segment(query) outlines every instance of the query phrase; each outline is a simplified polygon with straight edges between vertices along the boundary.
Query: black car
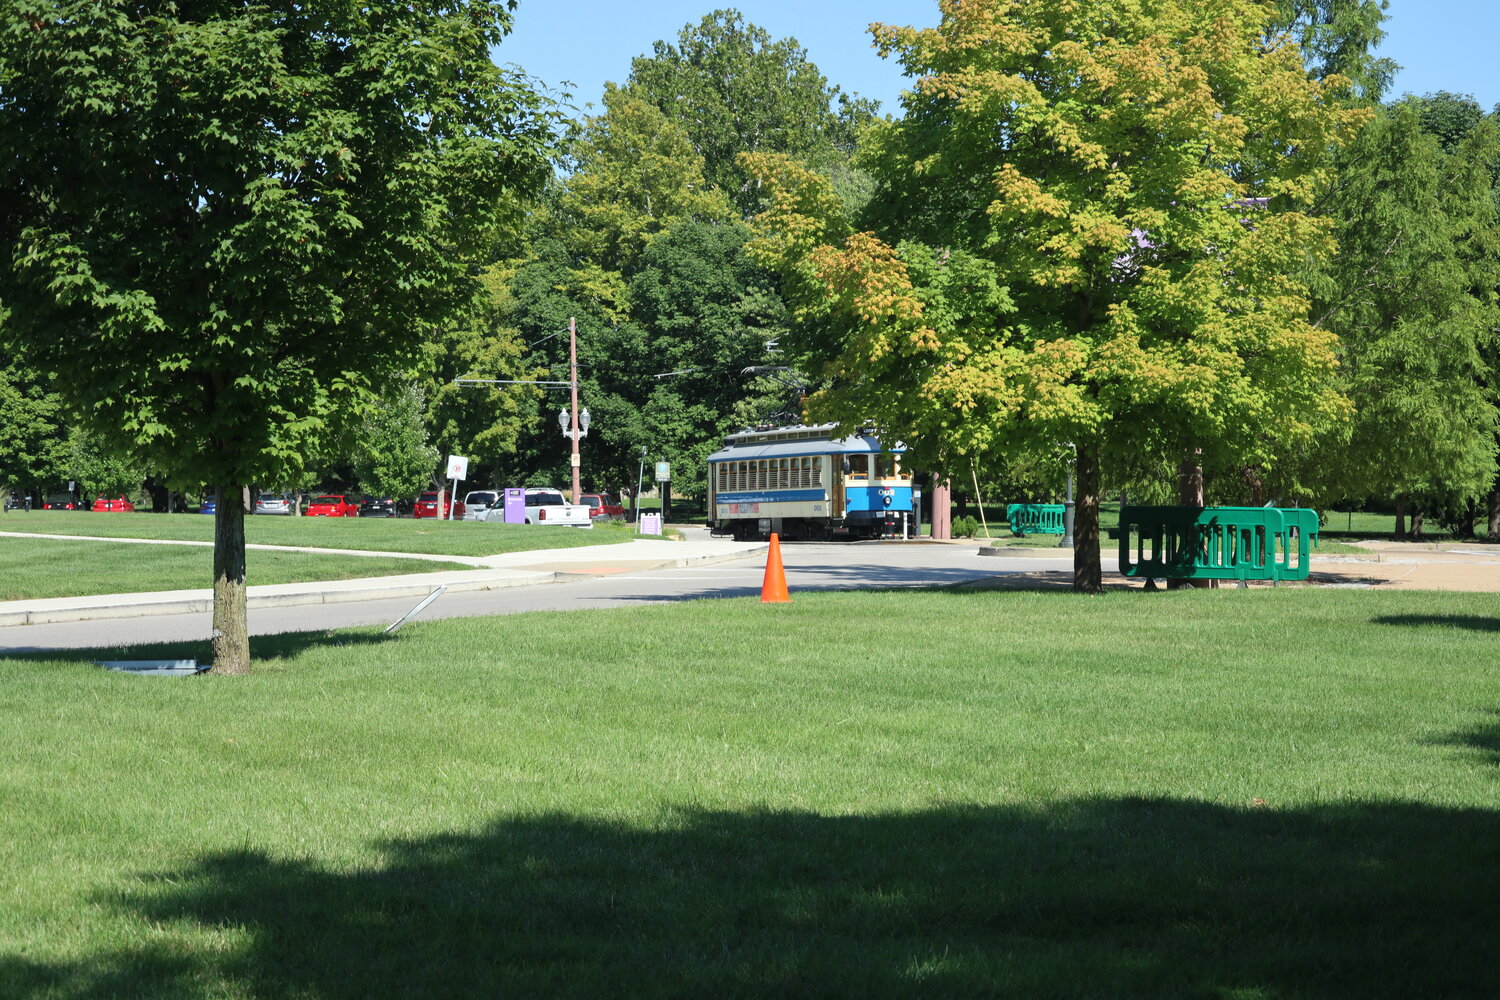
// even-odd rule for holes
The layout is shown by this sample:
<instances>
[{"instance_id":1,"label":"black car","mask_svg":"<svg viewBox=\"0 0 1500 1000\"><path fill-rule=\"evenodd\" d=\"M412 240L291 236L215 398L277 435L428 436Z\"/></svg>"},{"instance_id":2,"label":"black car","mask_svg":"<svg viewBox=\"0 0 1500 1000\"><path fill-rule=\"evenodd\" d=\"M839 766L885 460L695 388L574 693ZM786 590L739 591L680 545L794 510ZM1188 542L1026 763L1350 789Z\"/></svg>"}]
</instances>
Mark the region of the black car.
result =
<instances>
[{"instance_id":1,"label":"black car","mask_svg":"<svg viewBox=\"0 0 1500 1000\"><path fill-rule=\"evenodd\" d=\"M48 496L43 505L43 509L50 510L87 510L88 508L81 498L71 493L55 493Z\"/></svg>"},{"instance_id":2,"label":"black car","mask_svg":"<svg viewBox=\"0 0 1500 1000\"><path fill-rule=\"evenodd\" d=\"M400 517L410 514L410 502L389 498L376 498L372 497L364 500L360 505L358 516L363 517Z\"/></svg>"}]
</instances>

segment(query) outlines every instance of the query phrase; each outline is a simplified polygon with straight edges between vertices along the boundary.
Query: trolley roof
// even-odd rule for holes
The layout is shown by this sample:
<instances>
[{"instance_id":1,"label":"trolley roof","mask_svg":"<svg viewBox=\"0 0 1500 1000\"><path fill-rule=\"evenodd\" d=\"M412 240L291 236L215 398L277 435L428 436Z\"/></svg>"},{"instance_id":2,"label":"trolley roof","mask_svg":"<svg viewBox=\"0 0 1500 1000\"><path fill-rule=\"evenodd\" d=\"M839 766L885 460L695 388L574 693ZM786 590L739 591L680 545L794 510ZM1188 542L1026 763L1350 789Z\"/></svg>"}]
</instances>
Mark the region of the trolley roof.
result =
<instances>
[{"instance_id":1,"label":"trolley roof","mask_svg":"<svg viewBox=\"0 0 1500 1000\"><path fill-rule=\"evenodd\" d=\"M786 427L767 430L749 430L725 436L726 447L710 455L707 460L711 463L720 461L791 457L828 454L851 454L888 452L901 453L906 449L899 443L886 448L873 434L862 432L852 437L837 439L829 437L837 424Z\"/></svg>"}]
</instances>

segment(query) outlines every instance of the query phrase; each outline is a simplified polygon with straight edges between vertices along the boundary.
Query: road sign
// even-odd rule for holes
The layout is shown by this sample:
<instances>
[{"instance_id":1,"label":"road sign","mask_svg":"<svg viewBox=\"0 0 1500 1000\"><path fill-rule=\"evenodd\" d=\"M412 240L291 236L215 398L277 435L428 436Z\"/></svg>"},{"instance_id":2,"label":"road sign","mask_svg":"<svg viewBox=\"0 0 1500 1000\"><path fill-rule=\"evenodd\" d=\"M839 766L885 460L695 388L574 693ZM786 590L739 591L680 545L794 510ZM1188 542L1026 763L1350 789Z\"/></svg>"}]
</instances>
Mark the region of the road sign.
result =
<instances>
[{"instance_id":1,"label":"road sign","mask_svg":"<svg viewBox=\"0 0 1500 1000\"><path fill-rule=\"evenodd\" d=\"M670 467L669 462L656 462L656 469L655 478L657 482L666 482L670 481Z\"/></svg>"},{"instance_id":2,"label":"road sign","mask_svg":"<svg viewBox=\"0 0 1500 1000\"><path fill-rule=\"evenodd\" d=\"M456 480L466 480L468 459L465 457L449 455L448 459L447 474L446 478Z\"/></svg>"}]
</instances>

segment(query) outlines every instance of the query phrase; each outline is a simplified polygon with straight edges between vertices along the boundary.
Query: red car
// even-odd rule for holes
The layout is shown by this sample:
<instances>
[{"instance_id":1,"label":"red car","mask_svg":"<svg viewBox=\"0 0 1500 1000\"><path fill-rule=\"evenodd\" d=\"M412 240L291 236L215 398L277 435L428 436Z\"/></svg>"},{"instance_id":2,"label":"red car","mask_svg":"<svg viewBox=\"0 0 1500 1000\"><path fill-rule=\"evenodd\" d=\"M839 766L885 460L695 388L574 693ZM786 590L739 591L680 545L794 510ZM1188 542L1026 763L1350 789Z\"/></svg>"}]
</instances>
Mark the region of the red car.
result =
<instances>
[{"instance_id":1,"label":"red car","mask_svg":"<svg viewBox=\"0 0 1500 1000\"><path fill-rule=\"evenodd\" d=\"M612 494L596 494L582 493L580 497L581 503L590 507L590 520L611 520L624 521L626 517L625 509Z\"/></svg>"},{"instance_id":2,"label":"red car","mask_svg":"<svg viewBox=\"0 0 1500 1000\"><path fill-rule=\"evenodd\" d=\"M136 508L124 495L111 498L102 496L95 499L91 509L96 512L134 512Z\"/></svg>"},{"instance_id":3,"label":"red car","mask_svg":"<svg viewBox=\"0 0 1500 1000\"><path fill-rule=\"evenodd\" d=\"M443 494L442 507L439 511L439 494L435 492L429 492L421 494L413 506L413 517L418 518L437 518L444 519L448 517L450 498L447 492ZM462 500L452 503L452 518L456 520L463 518L467 507Z\"/></svg>"},{"instance_id":4,"label":"red car","mask_svg":"<svg viewBox=\"0 0 1500 1000\"><path fill-rule=\"evenodd\" d=\"M321 495L312 500L305 511L305 516L350 517L358 516L359 506L345 495Z\"/></svg>"}]
</instances>

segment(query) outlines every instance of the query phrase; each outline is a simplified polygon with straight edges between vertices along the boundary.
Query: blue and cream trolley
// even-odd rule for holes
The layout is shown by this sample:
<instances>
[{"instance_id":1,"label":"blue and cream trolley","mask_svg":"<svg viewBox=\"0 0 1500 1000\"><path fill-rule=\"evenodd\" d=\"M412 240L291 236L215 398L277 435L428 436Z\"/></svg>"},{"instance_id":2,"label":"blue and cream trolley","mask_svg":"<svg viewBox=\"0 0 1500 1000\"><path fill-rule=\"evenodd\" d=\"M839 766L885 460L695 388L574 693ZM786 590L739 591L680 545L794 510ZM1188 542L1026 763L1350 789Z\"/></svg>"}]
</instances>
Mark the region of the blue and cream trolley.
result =
<instances>
[{"instance_id":1,"label":"blue and cream trolley","mask_svg":"<svg viewBox=\"0 0 1500 1000\"><path fill-rule=\"evenodd\" d=\"M717 533L748 539L767 537L772 531L790 539L907 537L913 531L911 474L901 467L902 445L885 446L868 431L837 440L831 436L835 424L745 431L727 436L723 448L708 457L708 525Z\"/></svg>"}]
</instances>

